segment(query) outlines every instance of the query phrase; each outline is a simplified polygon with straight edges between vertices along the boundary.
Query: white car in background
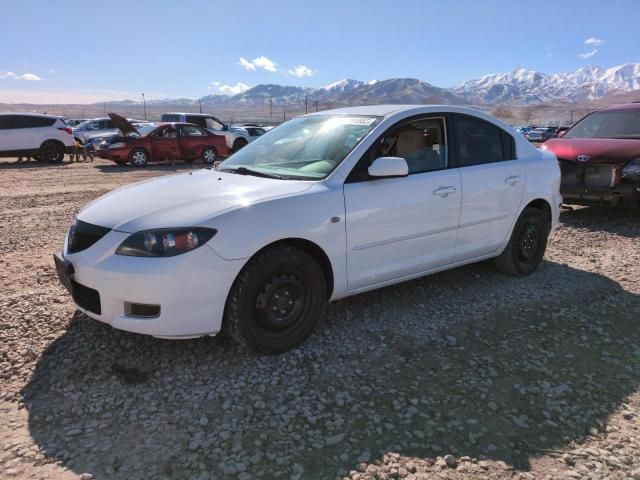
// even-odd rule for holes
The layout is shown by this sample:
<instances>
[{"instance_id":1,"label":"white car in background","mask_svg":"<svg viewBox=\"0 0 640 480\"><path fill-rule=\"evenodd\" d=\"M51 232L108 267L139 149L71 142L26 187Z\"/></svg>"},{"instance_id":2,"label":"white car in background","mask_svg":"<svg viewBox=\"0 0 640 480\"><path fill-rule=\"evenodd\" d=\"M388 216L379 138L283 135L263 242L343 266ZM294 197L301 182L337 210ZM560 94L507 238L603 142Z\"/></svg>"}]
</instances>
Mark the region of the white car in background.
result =
<instances>
[{"instance_id":1,"label":"white car in background","mask_svg":"<svg viewBox=\"0 0 640 480\"><path fill-rule=\"evenodd\" d=\"M226 124L211 114L172 112L161 114L161 122L182 122L195 124L212 132L212 133L225 136L227 145L232 152L236 152L248 144L251 140L247 131L242 128L238 128Z\"/></svg>"},{"instance_id":2,"label":"white car in background","mask_svg":"<svg viewBox=\"0 0 640 480\"><path fill-rule=\"evenodd\" d=\"M559 166L555 155L535 148L506 124L487 114L461 107L380 105L326 111L292 119L266 134L213 169L207 169L150 180L120 188L91 203L79 213L68 234L63 250L54 256L60 280L69 289L78 307L91 317L123 330L167 338L187 338L216 334L225 328L242 345L263 352L279 352L295 347L311 335L329 301L493 257L500 271L519 276L531 274L543 259L548 236L557 225L561 202Z\"/></svg>"},{"instance_id":3,"label":"white car in background","mask_svg":"<svg viewBox=\"0 0 640 480\"><path fill-rule=\"evenodd\" d=\"M49 162L61 162L64 158L65 153L70 153L74 147L75 143L72 131L60 117L40 114L10 113L0 113L0 157L22 157L26 156Z\"/></svg>"}]
</instances>

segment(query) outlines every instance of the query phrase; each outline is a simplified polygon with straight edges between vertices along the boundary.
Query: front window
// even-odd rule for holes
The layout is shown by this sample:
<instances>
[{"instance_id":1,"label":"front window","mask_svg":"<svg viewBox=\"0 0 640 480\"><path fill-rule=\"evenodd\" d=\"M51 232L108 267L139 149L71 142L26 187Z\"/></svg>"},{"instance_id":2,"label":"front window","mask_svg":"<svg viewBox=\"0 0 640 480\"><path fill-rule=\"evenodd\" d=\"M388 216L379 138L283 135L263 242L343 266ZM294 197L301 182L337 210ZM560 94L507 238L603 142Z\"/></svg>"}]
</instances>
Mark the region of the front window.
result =
<instances>
[{"instance_id":1,"label":"front window","mask_svg":"<svg viewBox=\"0 0 640 480\"><path fill-rule=\"evenodd\" d=\"M222 163L219 168L224 171L273 176L277 178L308 179L316 180L324 178L331 173L377 124L381 118L372 116L326 115L312 115L291 120L266 133Z\"/></svg>"},{"instance_id":2,"label":"front window","mask_svg":"<svg viewBox=\"0 0 640 480\"><path fill-rule=\"evenodd\" d=\"M640 139L640 108L638 109L598 111L591 114L586 117L569 130L562 138L607 138L630 139Z\"/></svg>"}]
</instances>

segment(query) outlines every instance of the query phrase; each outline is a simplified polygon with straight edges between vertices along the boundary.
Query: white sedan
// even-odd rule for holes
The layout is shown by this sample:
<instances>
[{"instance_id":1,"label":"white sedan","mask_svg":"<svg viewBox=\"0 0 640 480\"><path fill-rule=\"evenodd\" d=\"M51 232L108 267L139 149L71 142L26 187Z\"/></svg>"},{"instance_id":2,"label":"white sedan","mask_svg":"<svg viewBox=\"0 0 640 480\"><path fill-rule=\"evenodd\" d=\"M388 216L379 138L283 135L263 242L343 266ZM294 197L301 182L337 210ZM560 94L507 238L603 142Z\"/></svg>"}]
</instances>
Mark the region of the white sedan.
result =
<instances>
[{"instance_id":1,"label":"white sedan","mask_svg":"<svg viewBox=\"0 0 640 480\"><path fill-rule=\"evenodd\" d=\"M216 167L145 181L115 190L84 207L70 229L62 251L54 256L60 280L70 291L77 306L89 316L123 330L167 338L188 338L228 331L241 345L262 352L281 352L299 345L315 330L326 302L493 257L499 270L517 276L533 273L543 258L548 237L557 224L561 204L559 167L554 154L536 149L508 125L484 113L461 107L380 105L326 111L293 119L270 131Z\"/></svg>"}]
</instances>

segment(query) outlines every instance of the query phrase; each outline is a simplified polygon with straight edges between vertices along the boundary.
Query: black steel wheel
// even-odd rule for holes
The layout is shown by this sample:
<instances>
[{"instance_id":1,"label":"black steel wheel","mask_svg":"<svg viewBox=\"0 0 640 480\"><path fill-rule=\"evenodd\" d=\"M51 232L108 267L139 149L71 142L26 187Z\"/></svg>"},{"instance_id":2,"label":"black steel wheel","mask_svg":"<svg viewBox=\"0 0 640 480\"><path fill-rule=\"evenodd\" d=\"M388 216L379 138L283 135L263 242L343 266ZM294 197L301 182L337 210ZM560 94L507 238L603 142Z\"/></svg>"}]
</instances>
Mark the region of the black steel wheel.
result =
<instances>
[{"instance_id":1,"label":"black steel wheel","mask_svg":"<svg viewBox=\"0 0 640 480\"><path fill-rule=\"evenodd\" d=\"M310 336L316 327L324 311L327 299L327 283L321 268L309 254L297 248L285 244L265 249L254 256L247 264L238 276L230 292L225 310L224 329L243 347L262 353L278 353L294 348Z\"/></svg>"},{"instance_id":2,"label":"black steel wheel","mask_svg":"<svg viewBox=\"0 0 640 480\"><path fill-rule=\"evenodd\" d=\"M522 212L515 225L510 240L502 254L494 260L498 269L504 273L517 276L524 276L533 273L542 261L546 248L549 231L549 220L545 214L537 208L528 207Z\"/></svg>"}]
</instances>

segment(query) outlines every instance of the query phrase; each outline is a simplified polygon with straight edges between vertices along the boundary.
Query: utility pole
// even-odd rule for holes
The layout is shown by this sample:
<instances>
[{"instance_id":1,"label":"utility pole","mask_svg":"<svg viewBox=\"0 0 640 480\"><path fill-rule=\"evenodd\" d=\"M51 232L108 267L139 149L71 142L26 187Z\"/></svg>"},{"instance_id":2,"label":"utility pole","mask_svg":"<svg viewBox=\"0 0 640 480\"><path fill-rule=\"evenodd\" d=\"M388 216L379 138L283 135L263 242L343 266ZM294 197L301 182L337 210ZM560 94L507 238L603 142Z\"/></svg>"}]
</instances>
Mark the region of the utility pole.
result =
<instances>
[{"instance_id":1,"label":"utility pole","mask_svg":"<svg viewBox=\"0 0 640 480\"><path fill-rule=\"evenodd\" d=\"M146 103L145 95L146 94L142 93L143 104L144 112L144 120L147 120Z\"/></svg>"},{"instance_id":2,"label":"utility pole","mask_svg":"<svg viewBox=\"0 0 640 480\"><path fill-rule=\"evenodd\" d=\"M199 113L202 113L202 106L201 99L199 99Z\"/></svg>"},{"instance_id":3,"label":"utility pole","mask_svg":"<svg viewBox=\"0 0 640 480\"><path fill-rule=\"evenodd\" d=\"M315 108L315 112L318 112L318 104L319 104L318 100L315 100L314 103Z\"/></svg>"},{"instance_id":4,"label":"utility pole","mask_svg":"<svg viewBox=\"0 0 640 480\"><path fill-rule=\"evenodd\" d=\"M286 113L287 112L283 111L283 122L287 121L286 120Z\"/></svg>"},{"instance_id":5,"label":"utility pole","mask_svg":"<svg viewBox=\"0 0 640 480\"><path fill-rule=\"evenodd\" d=\"M305 94L305 114L309 113L308 112L308 94Z\"/></svg>"},{"instance_id":6,"label":"utility pole","mask_svg":"<svg viewBox=\"0 0 640 480\"><path fill-rule=\"evenodd\" d=\"M269 98L270 110L270 120L272 124L273 122L273 98L271 97Z\"/></svg>"},{"instance_id":7,"label":"utility pole","mask_svg":"<svg viewBox=\"0 0 640 480\"><path fill-rule=\"evenodd\" d=\"M106 117L106 103L103 103L104 114Z\"/></svg>"}]
</instances>

